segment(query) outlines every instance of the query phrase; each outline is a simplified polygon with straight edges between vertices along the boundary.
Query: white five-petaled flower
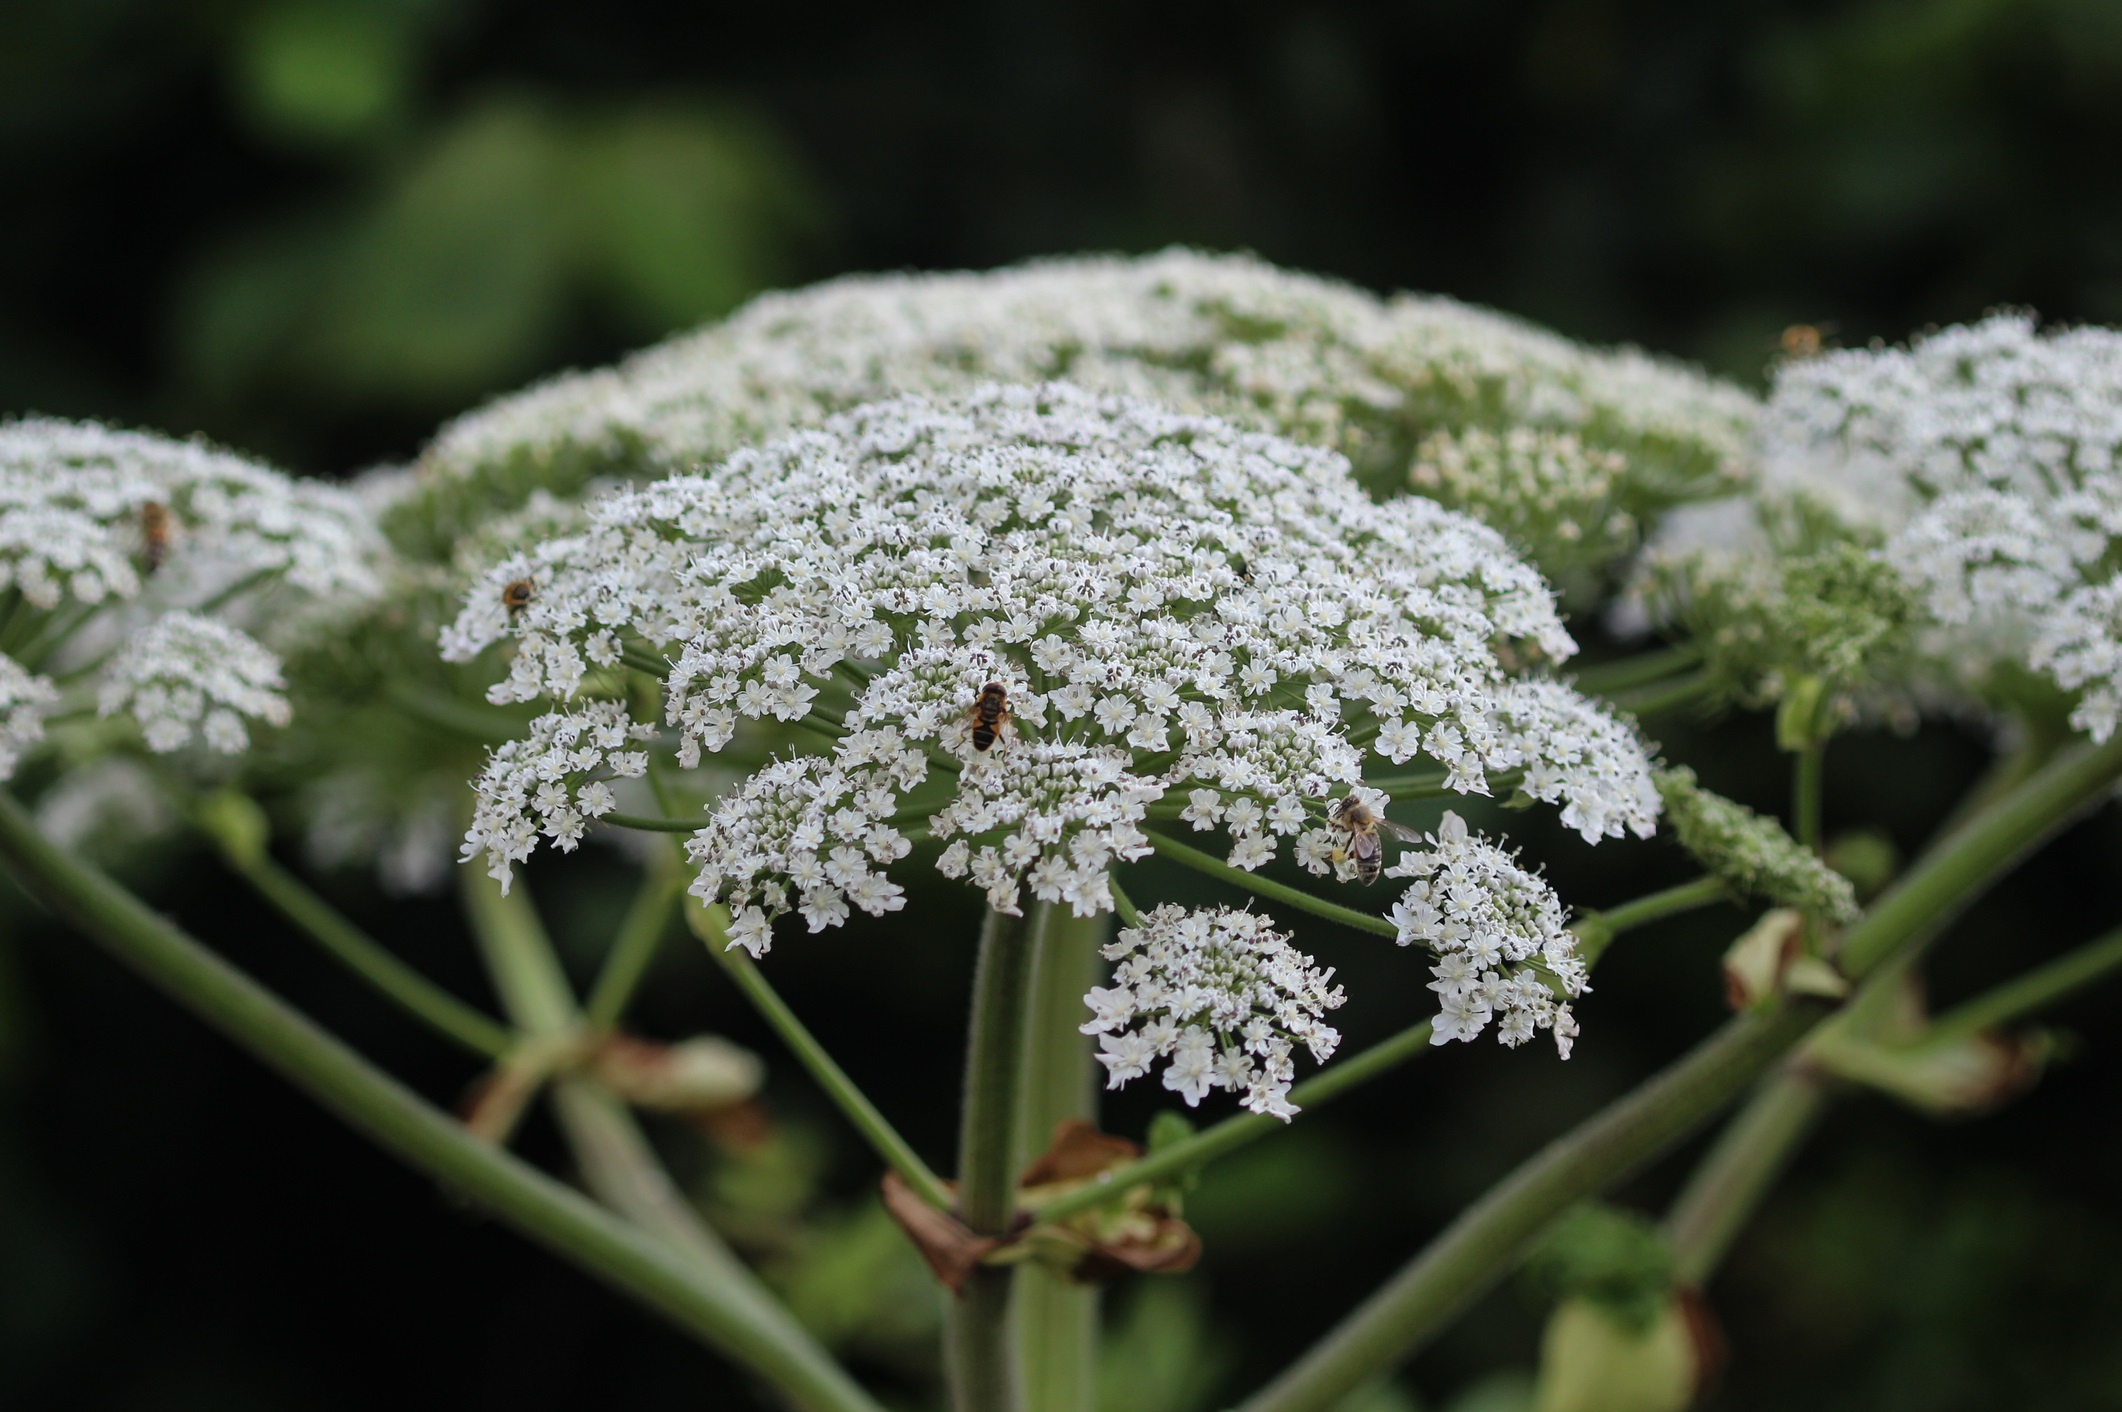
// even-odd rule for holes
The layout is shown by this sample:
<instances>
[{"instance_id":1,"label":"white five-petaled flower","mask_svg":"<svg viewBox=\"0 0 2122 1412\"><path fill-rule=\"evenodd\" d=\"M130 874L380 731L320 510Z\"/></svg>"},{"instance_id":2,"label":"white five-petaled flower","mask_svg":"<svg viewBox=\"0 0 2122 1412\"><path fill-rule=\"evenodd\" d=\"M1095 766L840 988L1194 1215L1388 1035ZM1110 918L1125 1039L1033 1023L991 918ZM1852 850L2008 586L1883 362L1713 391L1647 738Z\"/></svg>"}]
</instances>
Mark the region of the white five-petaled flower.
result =
<instances>
[{"instance_id":1,"label":"white five-petaled flower","mask_svg":"<svg viewBox=\"0 0 2122 1412\"><path fill-rule=\"evenodd\" d=\"M627 662L665 661L664 724L681 767L727 746L744 719L803 723L824 738L824 752L771 765L716 805L690 845L700 896L729 901L740 943L763 950L773 918L794 910L814 929L900 905L884 871L911 848L907 827L925 822L946 876L970 878L997 911L1019 912L1027 893L1086 915L1110 909L1109 868L1148 852L1147 824L1178 814L1226 828L1238 867L1262 866L1291 838L1299 859L1320 859L1327 800L1361 783L1366 744L1398 764L1426 756L1454 789L1485 792L1490 772L1512 771L1589 839L1651 831L1659 802L1634 733L1563 685L1506 671L1505 659L1560 661L1574 650L1544 585L1490 530L1426 501L1369 502L1337 455L1136 402L1050 386L984 389L949 405L914 398L874 405L693 475L618 494L595 507L588 528L512 556L472 590L443 647L460 660L507 636L516 652L495 701L579 698L540 723L541 738L495 755L466 846L504 876L557 817L572 842L570 810L525 786L530 761L564 792L607 767L540 743L571 721L613 717L614 669ZM1003 687L1012 717L988 750L973 741L971 709L987 683ZM507 608L500 590L520 578L536 586L529 602Z\"/></svg>"},{"instance_id":2,"label":"white five-petaled flower","mask_svg":"<svg viewBox=\"0 0 2122 1412\"><path fill-rule=\"evenodd\" d=\"M1123 928L1102 954L1116 963L1111 986L1093 988L1084 999L1094 1017L1079 1029L1098 1038L1110 1089L1146 1074L1158 1059L1166 1061L1163 1083L1193 1107L1213 1088L1233 1092L1250 1111L1287 1120L1298 1110L1286 1098L1294 1075L1293 1052L1303 1045L1318 1064L1330 1058L1341 1038L1322 1018L1345 998L1330 969L1320 970L1262 915L1239 910L1192 911L1166 904L1143 916L1138 927Z\"/></svg>"},{"instance_id":3,"label":"white five-petaled flower","mask_svg":"<svg viewBox=\"0 0 2122 1412\"><path fill-rule=\"evenodd\" d=\"M1471 834L1458 814L1447 811L1425 850L1409 851L1385 876L1413 879L1390 914L1401 945L1421 944L1436 954L1432 985L1441 1006L1432 1034L1433 1045L1474 1038L1495 1019L1499 1038L1507 1047L1522 1044L1541 1028L1551 1030L1562 1058L1568 1058L1577 1027L1567 1002L1557 1002L1555 991L1572 998L1588 989L1586 969L1566 924L1563 906L1548 885L1496 845Z\"/></svg>"}]
</instances>

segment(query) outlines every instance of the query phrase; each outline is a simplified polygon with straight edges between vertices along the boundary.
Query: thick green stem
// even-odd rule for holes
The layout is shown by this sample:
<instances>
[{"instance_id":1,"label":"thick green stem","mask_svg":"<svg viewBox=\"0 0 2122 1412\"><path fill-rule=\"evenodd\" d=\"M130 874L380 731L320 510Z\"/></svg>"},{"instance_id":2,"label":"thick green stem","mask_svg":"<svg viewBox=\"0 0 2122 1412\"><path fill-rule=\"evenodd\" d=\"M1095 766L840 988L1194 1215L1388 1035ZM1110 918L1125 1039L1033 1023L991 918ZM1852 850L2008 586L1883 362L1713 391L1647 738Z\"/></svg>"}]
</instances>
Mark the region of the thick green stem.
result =
<instances>
[{"instance_id":1,"label":"thick green stem","mask_svg":"<svg viewBox=\"0 0 2122 1412\"><path fill-rule=\"evenodd\" d=\"M485 1058L499 1058L510 1050L514 1039L503 1025L436 986L373 940L264 852L262 841L257 849L222 848L229 866L282 916L360 978L442 1036Z\"/></svg>"},{"instance_id":2,"label":"thick green stem","mask_svg":"<svg viewBox=\"0 0 2122 1412\"><path fill-rule=\"evenodd\" d=\"M1796 1045L1830 1012L1811 1001L1794 1000L1773 1011L1739 1016L1689 1054L1537 1154L1453 1222L1415 1259L1273 1383L1242 1406L1244 1412L1322 1412L1414 1351L1455 1313L1509 1270L1532 1242L1567 1206L1633 1171L1693 1130ZM2105 796L2122 774L2122 737L2101 747L2070 750L1937 845L1845 935L1838 959L1846 973L1858 979L1910 953L2026 852Z\"/></svg>"},{"instance_id":3,"label":"thick green stem","mask_svg":"<svg viewBox=\"0 0 2122 1412\"><path fill-rule=\"evenodd\" d=\"M0 858L29 893L340 1117L413 1166L476 1201L544 1246L656 1311L770 1384L790 1406L819 1412L880 1412L879 1408L747 1272L711 1270L520 1161L468 1134L458 1122L420 1099L101 874L44 840L17 802L0 794Z\"/></svg>"},{"instance_id":4,"label":"thick green stem","mask_svg":"<svg viewBox=\"0 0 2122 1412\"><path fill-rule=\"evenodd\" d=\"M1667 1218L1665 1229L1674 1249L1676 1276L1685 1283L1700 1285L1720 1264L1729 1246L1812 1129L1829 1100L1818 1077L1807 1069L1787 1067L1767 1079L1722 1133L1689 1180Z\"/></svg>"},{"instance_id":5,"label":"thick green stem","mask_svg":"<svg viewBox=\"0 0 2122 1412\"><path fill-rule=\"evenodd\" d=\"M1282 903L1359 931L1397 939L1399 929L1386 918L1336 904L1233 866L1209 854L1161 834L1148 831L1147 838L1158 855L1270 901Z\"/></svg>"},{"instance_id":6,"label":"thick green stem","mask_svg":"<svg viewBox=\"0 0 2122 1412\"><path fill-rule=\"evenodd\" d=\"M946 1184L930 1169L787 1005L748 954L730 947L725 911L688 898L684 906L687 924L720 966L874 1151L921 1198L939 1209L950 1209L954 1201Z\"/></svg>"},{"instance_id":7,"label":"thick green stem","mask_svg":"<svg viewBox=\"0 0 2122 1412\"><path fill-rule=\"evenodd\" d=\"M1324 1412L1395 1364L1516 1265L1543 1231L1572 1203L1618 1180L1694 1129L1815 1024L1825 1008L1810 1003L1735 1019L1686 1057L1530 1159L1450 1224L1426 1249L1274 1382L1243 1405L1243 1412Z\"/></svg>"},{"instance_id":8,"label":"thick green stem","mask_svg":"<svg viewBox=\"0 0 2122 1412\"><path fill-rule=\"evenodd\" d=\"M1016 1108L1023 1091L1034 962L1048 907L1040 906L1033 922L991 911L984 922L975 974L959 1144L958 1217L980 1236L1006 1234L1016 1211L1018 1118ZM946 1350L953 1412L1015 1412L1020 1404L1009 1307L1015 1272L1002 1266L975 1270L949 1311Z\"/></svg>"},{"instance_id":9,"label":"thick green stem","mask_svg":"<svg viewBox=\"0 0 2122 1412\"><path fill-rule=\"evenodd\" d=\"M1088 1013L1082 997L1102 976L1101 946L1110 938L1110 920L1105 917L1079 918L1056 908L1040 931L1033 979L1024 1092L1020 1102L1017 1164L1020 1169L1048 1147L1057 1125L1070 1118L1095 1122L1099 1073L1092 1040L1078 1030ZM1019 1270L1012 1301L1024 1412L1092 1412L1095 1403L1098 1294L1095 1286L1081 1284L1036 1263Z\"/></svg>"},{"instance_id":10,"label":"thick green stem","mask_svg":"<svg viewBox=\"0 0 2122 1412\"><path fill-rule=\"evenodd\" d=\"M1895 957L1907 940L1940 926L1991 882L2058 830L2104 798L2122 772L2122 734L2102 746L2070 748L2003 796L1992 806L1937 842L1916 865L1845 933L1837 959L1844 972L1858 979Z\"/></svg>"}]
</instances>

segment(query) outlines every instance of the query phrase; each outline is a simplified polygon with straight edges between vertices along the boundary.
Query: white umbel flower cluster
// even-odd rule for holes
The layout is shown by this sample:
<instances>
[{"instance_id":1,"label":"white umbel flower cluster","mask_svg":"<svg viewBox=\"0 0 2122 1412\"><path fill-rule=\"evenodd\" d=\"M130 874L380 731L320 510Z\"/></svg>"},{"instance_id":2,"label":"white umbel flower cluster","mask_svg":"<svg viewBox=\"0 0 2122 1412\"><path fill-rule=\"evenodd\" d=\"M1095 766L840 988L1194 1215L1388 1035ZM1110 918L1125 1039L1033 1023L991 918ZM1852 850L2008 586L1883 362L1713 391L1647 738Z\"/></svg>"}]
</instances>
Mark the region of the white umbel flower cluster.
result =
<instances>
[{"instance_id":1,"label":"white umbel flower cluster","mask_svg":"<svg viewBox=\"0 0 2122 1412\"><path fill-rule=\"evenodd\" d=\"M1869 544L1915 593L1925 614L1919 674L1979 692L1990 668L2005 661L2048 672L2064 689L2083 692L2073 723L2105 740L2122 712L2122 647L2115 608L2122 592L2114 567L2122 539L2122 333L2092 327L2041 334L2026 314L1999 314L1972 325L1950 327L1899 347L1841 351L1785 365L1761 423L1762 471L1749 514L1726 513L1682 522L1667 549L1686 549L1685 533L1739 557L1773 553L1763 528L1824 519Z\"/></svg>"},{"instance_id":2,"label":"white umbel flower cluster","mask_svg":"<svg viewBox=\"0 0 2122 1412\"><path fill-rule=\"evenodd\" d=\"M15 586L32 605L49 610L65 596L87 604L141 595L144 578L155 574L214 592L255 576L281 579L310 594L367 596L376 592L380 539L366 510L352 494L331 485L297 480L199 443L48 418L28 418L0 425L0 588Z\"/></svg>"},{"instance_id":3,"label":"white umbel flower cluster","mask_svg":"<svg viewBox=\"0 0 2122 1412\"><path fill-rule=\"evenodd\" d=\"M10 778L23 752L40 742L44 733L44 718L58 700L58 691L48 679L29 672L9 657L0 654L0 779Z\"/></svg>"},{"instance_id":4,"label":"white umbel flower cluster","mask_svg":"<svg viewBox=\"0 0 2122 1412\"><path fill-rule=\"evenodd\" d=\"M563 851L573 851L591 821L613 810L618 801L607 779L634 779L647 773L648 753L632 746L655 735L653 725L631 721L623 705L610 701L588 701L575 711L550 713L533 722L527 738L506 743L492 753L478 783L478 807L464 844L464 861L485 854L493 859L505 890L509 879L508 862L528 860L541 834Z\"/></svg>"},{"instance_id":5,"label":"white umbel flower cluster","mask_svg":"<svg viewBox=\"0 0 2122 1412\"><path fill-rule=\"evenodd\" d=\"M101 714L129 713L138 720L150 750L171 751L201 736L213 750L240 751L248 741L247 721L283 724L288 715L277 658L244 628L281 640L306 613L375 594L385 548L370 516L354 497L334 487L294 480L209 446L87 424L31 417L0 425L0 665L0 780L10 776L44 715L85 713L90 699Z\"/></svg>"},{"instance_id":6,"label":"white umbel flower cluster","mask_svg":"<svg viewBox=\"0 0 2122 1412\"><path fill-rule=\"evenodd\" d=\"M859 276L758 299L725 322L641 353L614 369L567 376L498 402L447 427L420 462L420 484L390 515L402 542L428 541L437 554L493 506L517 504L537 486L570 495L595 475L650 478L690 468L860 404L908 393L955 394L985 382L1032 383L1059 377L1094 391L1135 396L1345 452L1374 491L1403 488L1417 441L1437 429L1526 427L1574 437L1528 475L1515 469L1490 493L1463 496L1539 557L1553 541L1578 562L1592 549L1624 553L1633 543L1610 522L1616 510L1583 505L1584 484L1625 456L1633 489L1619 497L1598 486L1599 505L1623 499L1644 513L1731 488L1757 406L1743 390L1631 350L1594 351L1515 319L1442 298L1401 294L1386 300L1341 283L1281 270L1256 259L1174 249L1147 258L1061 258L985 273ZM1567 467L1572 504L1552 506L1556 463ZM1565 519L1584 528L1577 542L1561 538Z\"/></svg>"},{"instance_id":7,"label":"white umbel flower cluster","mask_svg":"<svg viewBox=\"0 0 2122 1412\"><path fill-rule=\"evenodd\" d=\"M492 570L444 637L445 655L463 660L506 636L516 655L493 700L572 699L483 775L468 848L504 879L537 835L569 842L589 791L623 769L591 764L553 721L612 711L618 665L666 661L664 720L681 767L727 746L744 720L800 723L830 752L773 765L717 804L691 845L700 896L729 901L737 941L763 952L773 918L797 909L814 929L901 905L885 873L924 821L946 875L969 877L998 911L1019 912L1026 893L1086 915L1111 908L1107 870L1147 852L1146 821L1206 817L1230 832L1234 865L1260 867L1289 839L1324 841L1330 798L1361 783L1365 748L1397 764L1427 759L1452 789L1484 793L1494 772L1512 772L1590 839L1653 831L1659 803L1642 748L1629 729L1561 684L1508 673L1503 660L1560 662L1574 650L1544 585L1489 529L1425 501L1369 502L1338 455L1133 401L1054 386L984 389L950 405L910 398L863 408L694 476L677 477L602 501L585 532L548 541ZM1007 704L987 750L975 738L974 706L992 685ZM522 785L526 770L571 797L547 813Z\"/></svg>"},{"instance_id":8,"label":"white umbel flower cluster","mask_svg":"<svg viewBox=\"0 0 2122 1412\"><path fill-rule=\"evenodd\" d=\"M1440 1010L1431 1036L1433 1045L1475 1038L1495 1019L1500 1041L1508 1047L1523 1044L1539 1030L1551 1030L1561 1057L1567 1060L1578 1028L1567 1002L1557 1002L1555 991L1572 998L1588 990L1587 971L1565 922L1564 908L1550 887L1495 844L1471 834L1458 814L1447 811L1425 849L1408 852L1384 875L1414 879L1390 914L1401 945L1421 944L1437 955L1431 988L1439 996Z\"/></svg>"},{"instance_id":9,"label":"white umbel flower cluster","mask_svg":"<svg viewBox=\"0 0 2122 1412\"><path fill-rule=\"evenodd\" d=\"M1094 987L1084 998L1094 1017L1079 1030L1100 1037L1100 1059L1113 1090L1165 1061L1163 1084L1194 1107L1214 1088L1232 1092L1252 1112L1288 1120L1299 1110L1288 1101L1295 1048L1304 1046L1318 1064L1332 1057L1341 1035L1322 1018L1345 1000L1331 968L1320 970L1262 915L1235 909L1193 911L1164 904L1143 916L1138 926L1123 928L1102 954L1116 964L1111 987Z\"/></svg>"},{"instance_id":10,"label":"white umbel flower cluster","mask_svg":"<svg viewBox=\"0 0 2122 1412\"><path fill-rule=\"evenodd\" d=\"M100 715L129 714L139 722L148 749L158 753L177 751L199 738L213 751L234 755L249 746L246 719L283 727L291 717L277 657L245 634L213 619L182 611L169 613L129 639L105 671L97 705Z\"/></svg>"}]
</instances>

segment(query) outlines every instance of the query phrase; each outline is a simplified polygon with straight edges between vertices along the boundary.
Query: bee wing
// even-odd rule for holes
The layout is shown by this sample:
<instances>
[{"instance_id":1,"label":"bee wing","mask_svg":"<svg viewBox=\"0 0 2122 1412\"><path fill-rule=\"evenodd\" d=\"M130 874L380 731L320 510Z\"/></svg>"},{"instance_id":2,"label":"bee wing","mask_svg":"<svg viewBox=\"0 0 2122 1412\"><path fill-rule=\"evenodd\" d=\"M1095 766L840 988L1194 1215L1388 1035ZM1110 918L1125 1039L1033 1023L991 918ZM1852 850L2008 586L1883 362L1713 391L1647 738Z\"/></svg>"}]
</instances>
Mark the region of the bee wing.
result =
<instances>
[{"instance_id":1,"label":"bee wing","mask_svg":"<svg viewBox=\"0 0 2122 1412\"><path fill-rule=\"evenodd\" d=\"M1380 833L1405 843L1418 844L1424 842L1424 838L1417 830L1390 820L1381 818L1378 822L1377 826Z\"/></svg>"}]
</instances>

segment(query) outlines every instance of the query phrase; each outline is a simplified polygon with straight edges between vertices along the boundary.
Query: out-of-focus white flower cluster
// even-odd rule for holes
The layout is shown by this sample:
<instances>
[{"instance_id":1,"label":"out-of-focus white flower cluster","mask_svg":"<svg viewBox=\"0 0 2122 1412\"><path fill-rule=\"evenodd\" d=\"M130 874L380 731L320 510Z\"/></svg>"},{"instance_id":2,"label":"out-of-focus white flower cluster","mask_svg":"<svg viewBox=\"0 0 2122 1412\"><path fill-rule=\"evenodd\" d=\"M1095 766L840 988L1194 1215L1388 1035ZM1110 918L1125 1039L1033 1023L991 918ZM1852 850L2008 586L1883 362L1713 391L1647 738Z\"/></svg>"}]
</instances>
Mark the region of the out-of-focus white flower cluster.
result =
<instances>
[{"instance_id":1,"label":"out-of-focus white flower cluster","mask_svg":"<svg viewBox=\"0 0 2122 1412\"><path fill-rule=\"evenodd\" d=\"M1440 1010L1432 1034L1433 1045L1474 1038L1495 1019L1501 1043L1515 1048L1541 1029L1551 1030L1562 1058L1568 1058L1578 1028L1567 1002L1557 1002L1555 991L1572 998L1588 989L1587 971L1565 922L1563 905L1543 879L1521 867L1511 853L1469 832L1459 815L1448 810L1425 848L1407 852L1384 875L1413 880L1390 914L1401 945L1422 944L1436 955L1431 989L1439 995Z\"/></svg>"},{"instance_id":2,"label":"out-of-focus white flower cluster","mask_svg":"<svg viewBox=\"0 0 2122 1412\"><path fill-rule=\"evenodd\" d=\"M1499 431L1479 426L1436 432L1420 442L1408 477L1414 490L1471 512L1527 550L1551 577L1600 571L1625 561L1636 547L1641 527L1631 506L1634 496L1628 455L1586 441L1573 432L1519 424ZM1643 497L1660 509L1658 497Z\"/></svg>"},{"instance_id":3,"label":"out-of-focus white flower cluster","mask_svg":"<svg viewBox=\"0 0 2122 1412\"><path fill-rule=\"evenodd\" d=\"M906 393L951 394L985 382L1028 383L1060 378L1094 391L1135 396L1343 451L1373 491L1405 488L1418 442L1437 430L1535 428L1537 450L1516 439L1497 445L1471 440L1461 450L1471 475L1443 475L1438 444L1417 487L1493 522L1548 571L1631 552L1638 523L1674 504L1724 492L1735 483L1757 404L1740 389L1632 350L1594 351L1517 320L1442 298L1402 295L1390 299L1251 259L1173 249L1147 258L1060 258L987 273L861 276L762 297L725 322L649 350L612 369L563 377L498 402L447 427L421 460L418 483L386 517L401 542L437 557L482 515L543 488L569 496L595 475L649 478L687 469L866 402Z\"/></svg>"},{"instance_id":4,"label":"out-of-focus white flower cluster","mask_svg":"<svg viewBox=\"0 0 2122 1412\"><path fill-rule=\"evenodd\" d=\"M85 604L142 596L146 577L184 592L208 596L255 577L282 580L312 595L370 595L376 590L379 541L369 515L354 496L334 486L300 481L200 443L47 418L27 418L0 425L0 588L14 586L36 608L51 609L66 597Z\"/></svg>"},{"instance_id":5,"label":"out-of-focus white flower cluster","mask_svg":"<svg viewBox=\"0 0 2122 1412\"><path fill-rule=\"evenodd\" d=\"M11 777L22 753L41 741L44 731L43 718L58 699L57 689L48 681L29 672L9 657L0 656L0 779Z\"/></svg>"},{"instance_id":6,"label":"out-of-focus white flower cluster","mask_svg":"<svg viewBox=\"0 0 2122 1412\"><path fill-rule=\"evenodd\" d=\"M1586 839L1652 831L1659 805L1642 747L1629 728L1558 682L1510 673L1504 660L1560 662L1574 650L1544 585L1490 530L1422 499L1371 503L1338 455L1134 401L1050 386L983 389L948 405L914 398L873 405L728 461L711 474L672 478L601 502L584 532L547 541L491 570L443 638L446 654L462 660L507 637L516 653L495 701L570 700L482 775L467 847L504 880L541 835L567 848L627 768L586 761L584 737L614 728L619 666L666 662L664 723L681 767L725 747L745 719L806 723L830 752L774 764L716 805L691 845L700 896L729 899L736 941L763 952L774 917L799 908L813 930L901 905L883 871L911 847L910 827L924 818L947 876L969 876L998 911L1020 911L1026 891L1086 915L1111 908L1107 870L1148 851L1144 821L1180 816L1230 832L1234 866L1258 868L1288 840L1321 869L1334 844L1328 799L1361 783L1365 748L1399 765L1426 757L1451 789L1485 793L1491 773L1512 771L1534 797L1558 803ZM973 707L990 683L1001 687L1010 717L986 751L973 738Z\"/></svg>"},{"instance_id":7,"label":"out-of-focus white flower cluster","mask_svg":"<svg viewBox=\"0 0 2122 1412\"><path fill-rule=\"evenodd\" d=\"M245 718L285 726L290 714L277 657L257 642L230 626L183 610L168 613L129 639L106 669L98 700L99 714L129 713L140 723L147 748L158 753L175 752L202 735L209 748L227 754L240 753L249 744Z\"/></svg>"},{"instance_id":8,"label":"out-of-focus white flower cluster","mask_svg":"<svg viewBox=\"0 0 2122 1412\"><path fill-rule=\"evenodd\" d=\"M0 666L0 779L9 776L46 716L73 713L67 693L84 692L104 715L128 713L140 723L148 749L166 753L201 737L210 748L235 753L248 743L246 720L283 724L288 715L277 656L256 638L289 642L318 603L341 603L375 594L384 542L360 503L337 488L296 481L212 447L94 425L31 417L0 425Z\"/></svg>"},{"instance_id":9,"label":"out-of-focus white flower cluster","mask_svg":"<svg viewBox=\"0 0 2122 1412\"><path fill-rule=\"evenodd\" d=\"M2028 315L2002 314L1914 339L1907 347L1838 351L1784 365L1762 420L1760 481L1749 500L1676 517L1657 553L1668 561L1701 550L1701 562L1758 578L1804 543L1838 535L1871 548L1913 593L1922 613L1909 666L1924 683L1980 695L1993 668L2006 662L2048 672L2063 689L2082 692L2073 723L2104 740L2122 712L2121 582L2115 577L2116 549L2122 545L2122 332L2087 327L2042 335Z\"/></svg>"},{"instance_id":10,"label":"out-of-focus white flower cluster","mask_svg":"<svg viewBox=\"0 0 2122 1412\"><path fill-rule=\"evenodd\" d=\"M1102 955L1116 963L1111 986L1093 988L1084 998L1094 1017L1079 1030L1100 1037L1100 1061L1108 1072L1108 1088L1118 1088L1165 1060L1163 1084L1194 1107L1212 1088L1230 1091L1255 1113L1288 1119L1299 1110L1288 1101L1295 1047L1304 1045L1318 1064L1331 1058L1341 1035L1323 1017L1345 1000L1329 969L1319 969L1262 915L1230 908L1196 912L1166 904L1142 916L1138 926L1123 928Z\"/></svg>"}]
</instances>

